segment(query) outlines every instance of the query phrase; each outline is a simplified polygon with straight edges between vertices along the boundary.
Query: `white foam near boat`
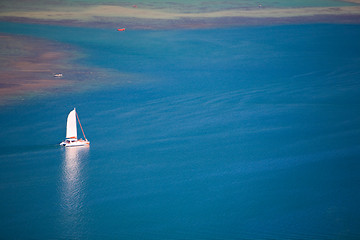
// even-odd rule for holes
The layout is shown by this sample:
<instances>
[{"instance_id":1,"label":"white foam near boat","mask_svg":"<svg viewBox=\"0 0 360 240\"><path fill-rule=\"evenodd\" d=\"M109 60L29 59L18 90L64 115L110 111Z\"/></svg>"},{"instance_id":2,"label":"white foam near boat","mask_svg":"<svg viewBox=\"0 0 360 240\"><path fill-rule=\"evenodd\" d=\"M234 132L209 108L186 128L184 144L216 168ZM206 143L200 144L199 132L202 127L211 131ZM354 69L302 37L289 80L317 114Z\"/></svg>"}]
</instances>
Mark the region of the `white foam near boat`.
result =
<instances>
[{"instance_id":1,"label":"white foam near boat","mask_svg":"<svg viewBox=\"0 0 360 240\"><path fill-rule=\"evenodd\" d=\"M84 146L89 146L90 142L86 139L85 135L75 108L69 114L67 118L66 136L66 140L60 143L61 146L69 147ZM81 139L77 139L77 121L75 120L78 120L80 126L85 140Z\"/></svg>"}]
</instances>

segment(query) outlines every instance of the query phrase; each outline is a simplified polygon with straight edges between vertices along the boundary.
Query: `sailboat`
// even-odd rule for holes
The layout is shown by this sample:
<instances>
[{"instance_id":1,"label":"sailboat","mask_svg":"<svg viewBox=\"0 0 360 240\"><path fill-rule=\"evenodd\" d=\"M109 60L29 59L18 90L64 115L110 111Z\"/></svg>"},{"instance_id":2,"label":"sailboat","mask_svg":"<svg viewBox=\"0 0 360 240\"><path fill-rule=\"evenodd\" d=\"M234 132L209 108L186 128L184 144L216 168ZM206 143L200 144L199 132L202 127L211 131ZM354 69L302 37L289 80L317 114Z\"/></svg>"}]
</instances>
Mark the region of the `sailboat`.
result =
<instances>
[{"instance_id":1,"label":"sailboat","mask_svg":"<svg viewBox=\"0 0 360 240\"><path fill-rule=\"evenodd\" d=\"M60 143L61 146L69 147L84 146L89 146L90 143L86 138L82 127L77 113L75 107L69 114L67 118L66 136L66 140ZM75 120L78 120L80 126L85 140L81 139L77 139L77 121Z\"/></svg>"}]
</instances>

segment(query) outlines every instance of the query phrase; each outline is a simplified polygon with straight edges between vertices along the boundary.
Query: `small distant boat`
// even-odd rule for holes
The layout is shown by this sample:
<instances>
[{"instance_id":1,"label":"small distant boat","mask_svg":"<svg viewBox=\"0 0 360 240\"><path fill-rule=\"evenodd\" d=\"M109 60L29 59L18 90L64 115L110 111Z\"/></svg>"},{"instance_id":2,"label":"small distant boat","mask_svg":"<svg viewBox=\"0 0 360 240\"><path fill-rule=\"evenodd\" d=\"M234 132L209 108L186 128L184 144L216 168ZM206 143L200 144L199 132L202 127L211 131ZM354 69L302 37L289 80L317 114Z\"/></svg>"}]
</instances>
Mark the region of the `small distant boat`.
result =
<instances>
[{"instance_id":1,"label":"small distant boat","mask_svg":"<svg viewBox=\"0 0 360 240\"><path fill-rule=\"evenodd\" d=\"M118 29L116 30L118 31L125 31L125 28L120 28Z\"/></svg>"},{"instance_id":2,"label":"small distant boat","mask_svg":"<svg viewBox=\"0 0 360 240\"><path fill-rule=\"evenodd\" d=\"M59 73L52 75L57 78L59 78L63 77L63 74L62 73Z\"/></svg>"},{"instance_id":3,"label":"small distant boat","mask_svg":"<svg viewBox=\"0 0 360 240\"><path fill-rule=\"evenodd\" d=\"M85 135L75 108L69 114L67 118L66 136L66 140L60 143L61 146L70 147L85 146L89 146L90 142L86 139ZM75 120L78 120L80 126L85 140L81 139L77 139L77 121Z\"/></svg>"}]
</instances>

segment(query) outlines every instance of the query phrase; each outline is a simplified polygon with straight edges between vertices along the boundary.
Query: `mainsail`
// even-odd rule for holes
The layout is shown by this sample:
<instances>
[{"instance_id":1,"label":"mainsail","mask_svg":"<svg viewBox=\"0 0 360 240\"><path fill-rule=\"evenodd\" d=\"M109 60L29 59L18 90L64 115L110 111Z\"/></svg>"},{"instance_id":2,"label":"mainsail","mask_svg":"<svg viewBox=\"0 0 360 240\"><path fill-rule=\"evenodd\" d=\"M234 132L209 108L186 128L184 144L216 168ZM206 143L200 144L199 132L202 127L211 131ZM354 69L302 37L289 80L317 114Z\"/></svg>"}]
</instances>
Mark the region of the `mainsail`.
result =
<instances>
[{"instance_id":1,"label":"mainsail","mask_svg":"<svg viewBox=\"0 0 360 240\"><path fill-rule=\"evenodd\" d=\"M73 138L77 139L77 127L76 116L76 112L74 108L69 114L67 119L67 123L66 138Z\"/></svg>"}]
</instances>

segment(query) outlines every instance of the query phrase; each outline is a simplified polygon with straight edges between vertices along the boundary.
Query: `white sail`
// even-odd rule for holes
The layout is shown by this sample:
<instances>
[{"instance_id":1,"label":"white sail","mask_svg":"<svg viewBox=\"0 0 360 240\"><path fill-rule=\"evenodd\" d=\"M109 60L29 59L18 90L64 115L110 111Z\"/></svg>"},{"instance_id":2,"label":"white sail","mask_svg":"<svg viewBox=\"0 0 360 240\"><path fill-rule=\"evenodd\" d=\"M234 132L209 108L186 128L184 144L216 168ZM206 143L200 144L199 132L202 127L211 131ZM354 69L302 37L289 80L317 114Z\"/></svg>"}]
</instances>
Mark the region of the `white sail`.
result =
<instances>
[{"instance_id":1,"label":"white sail","mask_svg":"<svg viewBox=\"0 0 360 240\"><path fill-rule=\"evenodd\" d=\"M67 121L66 138L73 138L77 139L77 128L76 113L75 109L71 111L68 116Z\"/></svg>"}]
</instances>

